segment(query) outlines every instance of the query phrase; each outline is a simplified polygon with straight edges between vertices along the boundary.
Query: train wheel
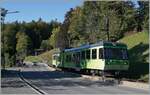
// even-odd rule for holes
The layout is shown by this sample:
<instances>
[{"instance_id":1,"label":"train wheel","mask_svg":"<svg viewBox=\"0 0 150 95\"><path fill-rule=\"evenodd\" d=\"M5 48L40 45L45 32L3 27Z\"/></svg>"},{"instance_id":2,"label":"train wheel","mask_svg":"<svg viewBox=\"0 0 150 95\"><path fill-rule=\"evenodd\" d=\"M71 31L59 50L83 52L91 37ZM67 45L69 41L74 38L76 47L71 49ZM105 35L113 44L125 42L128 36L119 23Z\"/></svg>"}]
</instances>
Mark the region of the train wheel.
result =
<instances>
[{"instance_id":1,"label":"train wheel","mask_svg":"<svg viewBox=\"0 0 150 95\"><path fill-rule=\"evenodd\" d=\"M91 76L95 76L95 70L90 70L90 73L93 75Z\"/></svg>"},{"instance_id":2,"label":"train wheel","mask_svg":"<svg viewBox=\"0 0 150 95\"><path fill-rule=\"evenodd\" d=\"M120 84L122 79L121 76L120 71L116 71L118 72L115 72L115 76L118 81L118 84Z\"/></svg>"},{"instance_id":3,"label":"train wheel","mask_svg":"<svg viewBox=\"0 0 150 95\"><path fill-rule=\"evenodd\" d=\"M91 70L89 69L86 70L88 71L87 74L91 74Z\"/></svg>"},{"instance_id":4,"label":"train wheel","mask_svg":"<svg viewBox=\"0 0 150 95\"><path fill-rule=\"evenodd\" d=\"M102 71L100 70L98 70L98 75L101 76L102 76Z\"/></svg>"},{"instance_id":5,"label":"train wheel","mask_svg":"<svg viewBox=\"0 0 150 95\"><path fill-rule=\"evenodd\" d=\"M105 74L103 70L102 73L102 81L105 82Z\"/></svg>"},{"instance_id":6,"label":"train wheel","mask_svg":"<svg viewBox=\"0 0 150 95\"><path fill-rule=\"evenodd\" d=\"M95 70L95 74L98 75L99 75L99 70Z\"/></svg>"}]
</instances>

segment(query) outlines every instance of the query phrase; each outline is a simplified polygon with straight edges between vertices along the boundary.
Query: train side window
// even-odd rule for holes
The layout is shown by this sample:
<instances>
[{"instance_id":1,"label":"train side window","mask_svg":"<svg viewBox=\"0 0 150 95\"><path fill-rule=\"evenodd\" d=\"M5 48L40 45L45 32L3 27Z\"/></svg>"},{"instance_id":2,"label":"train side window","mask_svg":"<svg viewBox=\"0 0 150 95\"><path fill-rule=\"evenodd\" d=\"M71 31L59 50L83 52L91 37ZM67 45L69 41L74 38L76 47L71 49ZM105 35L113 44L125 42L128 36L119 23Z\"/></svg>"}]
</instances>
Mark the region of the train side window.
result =
<instances>
[{"instance_id":1,"label":"train side window","mask_svg":"<svg viewBox=\"0 0 150 95\"><path fill-rule=\"evenodd\" d=\"M92 49L92 59L96 59L97 58L97 54L96 50L98 49Z\"/></svg>"},{"instance_id":2,"label":"train side window","mask_svg":"<svg viewBox=\"0 0 150 95\"><path fill-rule=\"evenodd\" d=\"M65 59L67 63L68 61L68 55L64 56L67 57Z\"/></svg>"},{"instance_id":3,"label":"train side window","mask_svg":"<svg viewBox=\"0 0 150 95\"><path fill-rule=\"evenodd\" d=\"M66 57L66 62L70 62L70 58L71 60L70 56L71 58L70 54L67 54Z\"/></svg>"},{"instance_id":4,"label":"train side window","mask_svg":"<svg viewBox=\"0 0 150 95\"><path fill-rule=\"evenodd\" d=\"M77 52L76 60L78 64L80 61L80 52Z\"/></svg>"},{"instance_id":5,"label":"train side window","mask_svg":"<svg viewBox=\"0 0 150 95\"><path fill-rule=\"evenodd\" d=\"M80 52L77 52L77 58L80 59Z\"/></svg>"},{"instance_id":6,"label":"train side window","mask_svg":"<svg viewBox=\"0 0 150 95\"><path fill-rule=\"evenodd\" d=\"M103 49L101 47L99 50L99 59L103 59Z\"/></svg>"},{"instance_id":7,"label":"train side window","mask_svg":"<svg viewBox=\"0 0 150 95\"><path fill-rule=\"evenodd\" d=\"M71 55L69 53L67 60L68 58L68 62L72 61L71 60Z\"/></svg>"},{"instance_id":8,"label":"train side window","mask_svg":"<svg viewBox=\"0 0 150 95\"><path fill-rule=\"evenodd\" d=\"M86 50L86 59L90 59L90 50Z\"/></svg>"},{"instance_id":9,"label":"train side window","mask_svg":"<svg viewBox=\"0 0 150 95\"><path fill-rule=\"evenodd\" d=\"M85 51L82 51L81 54L81 59L83 59L84 61L85 57Z\"/></svg>"},{"instance_id":10,"label":"train side window","mask_svg":"<svg viewBox=\"0 0 150 95\"><path fill-rule=\"evenodd\" d=\"M74 52L73 55L72 62L74 62L76 57L76 54Z\"/></svg>"}]
</instances>

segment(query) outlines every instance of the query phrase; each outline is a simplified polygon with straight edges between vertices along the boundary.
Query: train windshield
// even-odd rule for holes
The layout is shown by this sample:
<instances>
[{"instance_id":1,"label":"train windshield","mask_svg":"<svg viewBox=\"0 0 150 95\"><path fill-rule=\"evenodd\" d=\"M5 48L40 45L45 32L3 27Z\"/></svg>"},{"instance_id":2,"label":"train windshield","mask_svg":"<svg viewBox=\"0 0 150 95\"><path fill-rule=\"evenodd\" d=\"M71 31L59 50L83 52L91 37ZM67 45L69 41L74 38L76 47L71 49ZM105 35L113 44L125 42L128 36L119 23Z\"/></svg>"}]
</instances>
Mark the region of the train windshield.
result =
<instances>
[{"instance_id":1,"label":"train windshield","mask_svg":"<svg viewBox=\"0 0 150 95\"><path fill-rule=\"evenodd\" d=\"M58 54L54 54L53 56L53 60L59 60L59 56L61 55Z\"/></svg>"},{"instance_id":2,"label":"train windshield","mask_svg":"<svg viewBox=\"0 0 150 95\"><path fill-rule=\"evenodd\" d=\"M113 48L104 48L104 55L106 59L125 59L123 60L128 59L127 49Z\"/></svg>"}]
</instances>

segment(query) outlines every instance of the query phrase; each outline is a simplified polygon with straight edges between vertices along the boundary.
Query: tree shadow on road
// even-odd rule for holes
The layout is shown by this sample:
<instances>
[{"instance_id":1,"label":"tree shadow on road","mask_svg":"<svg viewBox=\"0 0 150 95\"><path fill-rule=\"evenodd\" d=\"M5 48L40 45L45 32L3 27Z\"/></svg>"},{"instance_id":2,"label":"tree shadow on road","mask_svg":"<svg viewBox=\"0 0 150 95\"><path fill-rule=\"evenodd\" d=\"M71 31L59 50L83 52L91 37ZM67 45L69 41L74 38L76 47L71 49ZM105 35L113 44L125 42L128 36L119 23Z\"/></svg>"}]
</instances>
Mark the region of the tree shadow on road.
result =
<instances>
[{"instance_id":1,"label":"tree shadow on road","mask_svg":"<svg viewBox=\"0 0 150 95\"><path fill-rule=\"evenodd\" d=\"M1 88L16 88L27 87L27 86L19 77L19 71L15 70L1 70Z\"/></svg>"},{"instance_id":2,"label":"tree shadow on road","mask_svg":"<svg viewBox=\"0 0 150 95\"><path fill-rule=\"evenodd\" d=\"M17 70L1 70L1 78L5 78L18 77L18 75L16 75L20 72Z\"/></svg>"},{"instance_id":3,"label":"tree shadow on road","mask_svg":"<svg viewBox=\"0 0 150 95\"><path fill-rule=\"evenodd\" d=\"M23 71L22 74L28 79L54 79L69 78L74 78L81 77L81 75L73 73L66 72L56 71Z\"/></svg>"},{"instance_id":4,"label":"tree shadow on road","mask_svg":"<svg viewBox=\"0 0 150 95\"><path fill-rule=\"evenodd\" d=\"M52 71L24 71L26 72L22 72L23 76L30 81L35 85L38 87L51 87L58 86L69 87L84 86L88 87L101 86L111 86L116 85L116 83L112 81L111 82L109 81L105 82L101 81L94 81L87 79L85 79L81 78L81 75L68 72Z\"/></svg>"}]
</instances>

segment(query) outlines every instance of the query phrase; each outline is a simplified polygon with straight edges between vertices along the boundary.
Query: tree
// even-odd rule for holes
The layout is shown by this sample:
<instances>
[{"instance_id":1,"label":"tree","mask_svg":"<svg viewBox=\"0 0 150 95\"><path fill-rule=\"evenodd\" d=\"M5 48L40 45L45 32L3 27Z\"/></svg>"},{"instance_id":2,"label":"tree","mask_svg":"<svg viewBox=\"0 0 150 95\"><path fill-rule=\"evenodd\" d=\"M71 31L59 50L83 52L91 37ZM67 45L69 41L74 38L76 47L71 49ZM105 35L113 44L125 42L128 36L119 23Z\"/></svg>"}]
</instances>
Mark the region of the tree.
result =
<instances>
[{"instance_id":1,"label":"tree","mask_svg":"<svg viewBox=\"0 0 150 95\"><path fill-rule=\"evenodd\" d=\"M61 26L60 31L58 35L59 36L58 40L60 43L58 45L59 49L60 47L62 51L64 49L66 48L69 48L70 47L69 44L70 37L69 39L70 36L68 34L69 26L71 22L71 18L73 10L73 8L69 8L71 9L65 14L65 19L62 25Z\"/></svg>"},{"instance_id":2,"label":"tree","mask_svg":"<svg viewBox=\"0 0 150 95\"><path fill-rule=\"evenodd\" d=\"M68 13L68 15L71 15L69 19L70 20L70 24L69 24L67 32L68 36L67 39L68 37L68 41L69 47L76 47L82 44L82 40L81 42L82 36L81 37L82 33L82 32L84 28L83 29L82 16L82 9L80 7L76 7L76 8L70 11L73 11L69 13L71 14Z\"/></svg>"},{"instance_id":3,"label":"tree","mask_svg":"<svg viewBox=\"0 0 150 95\"><path fill-rule=\"evenodd\" d=\"M25 58L25 55L26 57L28 53L32 47L30 46L32 46L31 43L31 39L23 32L19 32L16 34L17 44L16 45L17 57L20 61L21 60Z\"/></svg>"},{"instance_id":4,"label":"tree","mask_svg":"<svg viewBox=\"0 0 150 95\"><path fill-rule=\"evenodd\" d=\"M102 1L85 1L83 5L83 18L85 18L84 22L85 24L85 29L84 33L87 40L88 38L88 42L93 43L94 43L100 40L107 40L107 37L108 33L106 30L106 18L108 18L108 22L109 26L108 25L107 30L109 30L110 40L114 40L115 41L123 37L123 35L125 31L134 30L135 25L135 21L134 16L135 11L133 3L129 1L108 1L110 2Z\"/></svg>"},{"instance_id":5,"label":"tree","mask_svg":"<svg viewBox=\"0 0 150 95\"><path fill-rule=\"evenodd\" d=\"M50 23L45 23L47 22L42 21L42 19L39 19L37 22L33 20L32 22L26 23L24 25L25 31L27 35L31 38L33 45L34 46L33 49L37 49L41 47L40 46L42 42L42 40L46 40L51 36L53 28L55 28L53 26L54 22L55 24L59 24L59 23L55 21L51 21Z\"/></svg>"},{"instance_id":6,"label":"tree","mask_svg":"<svg viewBox=\"0 0 150 95\"><path fill-rule=\"evenodd\" d=\"M40 48L47 51L48 50L52 49L52 47L49 42L49 40L43 40L41 44Z\"/></svg>"},{"instance_id":7,"label":"tree","mask_svg":"<svg viewBox=\"0 0 150 95\"><path fill-rule=\"evenodd\" d=\"M3 52L1 52L2 58L2 62L4 65L12 66L14 63L15 65L15 60L11 60L11 58L15 53L15 45L16 41L15 37L16 33L15 29L14 24L9 24L7 27L5 24L5 29L6 30L2 31L2 41L1 39L2 43L1 45L2 45L1 51ZM7 59L8 63L5 62L5 65L4 62L5 60L6 62Z\"/></svg>"},{"instance_id":8,"label":"tree","mask_svg":"<svg viewBox=\"0 0 150 95\"><path fill-rule=\"evenodd\" d=\"M55 28L53 29L51 37L50 36L49 41L50 45L54 48L57 48L58 46L58 42L59 44L58 39L59 38L58 34L60 31L60 27Z\"/></svg>"},{"instance_id":9,"label":"tree","mask_svg":"<svg viewBox=\"0 0 150 95\"><path fill-rule=\"evenodd\" d=\"M137 14L138 19L137 17L138 23L142 28L141 30L145 30L148 31L149 29L149 1L138 1L139 6L138 11L138 16Z\"/></svg>"}]
</instances>

